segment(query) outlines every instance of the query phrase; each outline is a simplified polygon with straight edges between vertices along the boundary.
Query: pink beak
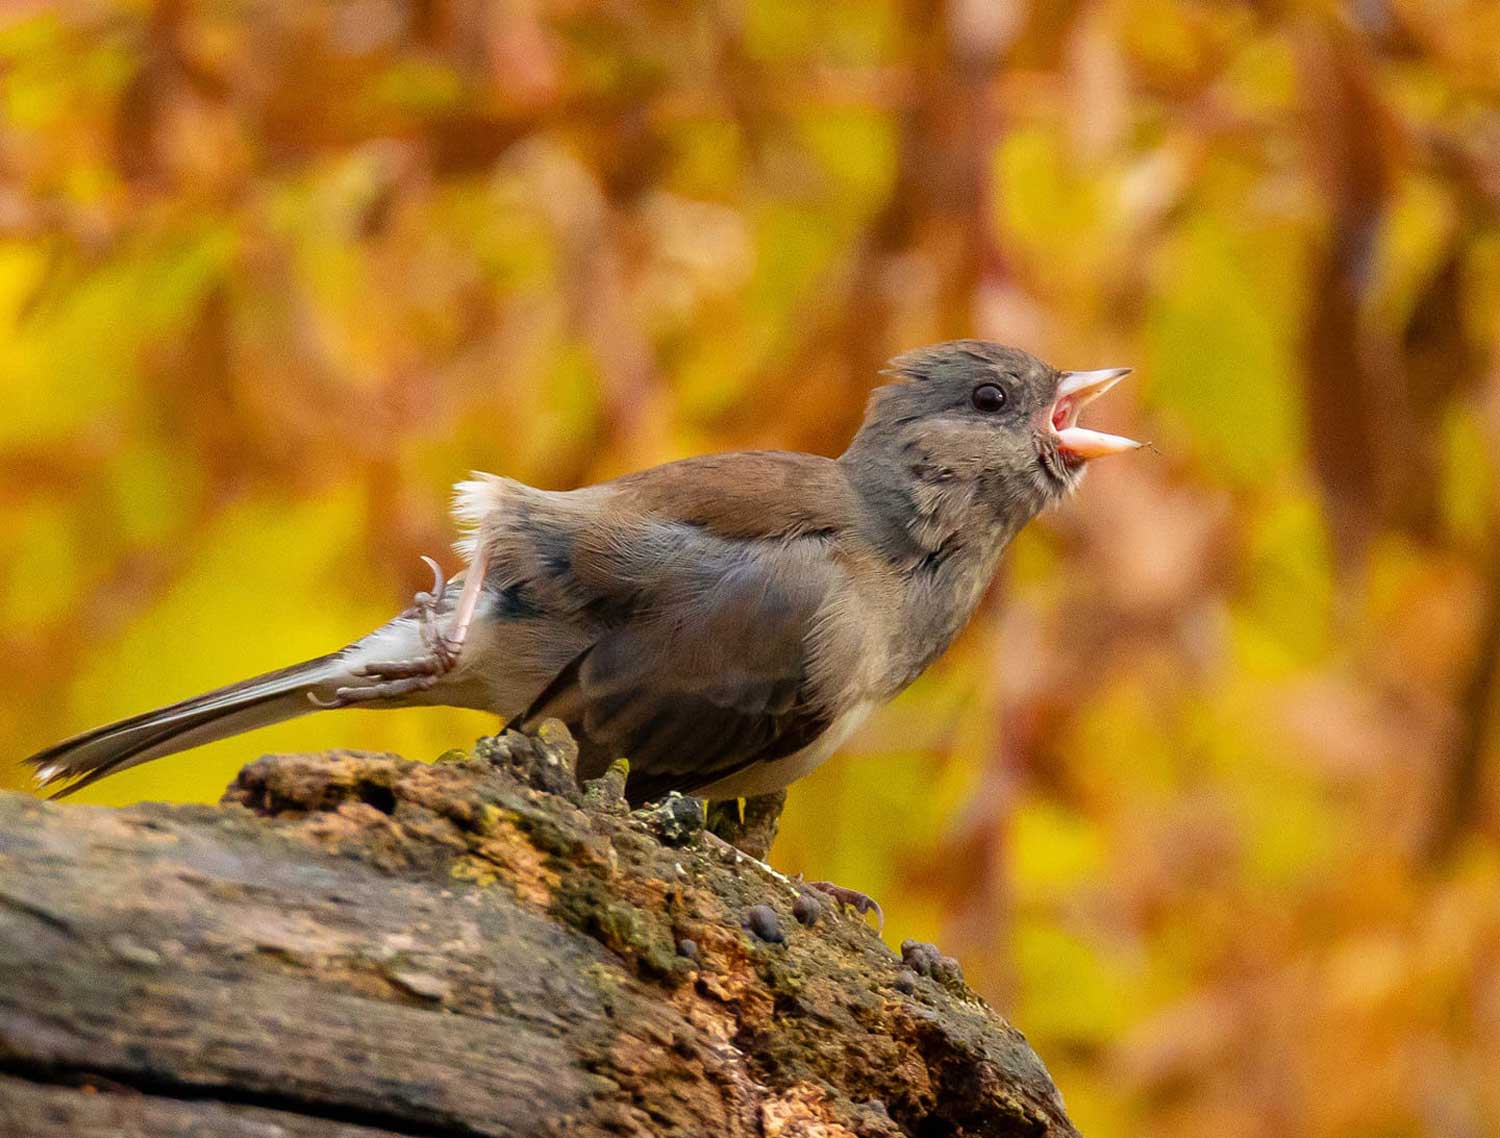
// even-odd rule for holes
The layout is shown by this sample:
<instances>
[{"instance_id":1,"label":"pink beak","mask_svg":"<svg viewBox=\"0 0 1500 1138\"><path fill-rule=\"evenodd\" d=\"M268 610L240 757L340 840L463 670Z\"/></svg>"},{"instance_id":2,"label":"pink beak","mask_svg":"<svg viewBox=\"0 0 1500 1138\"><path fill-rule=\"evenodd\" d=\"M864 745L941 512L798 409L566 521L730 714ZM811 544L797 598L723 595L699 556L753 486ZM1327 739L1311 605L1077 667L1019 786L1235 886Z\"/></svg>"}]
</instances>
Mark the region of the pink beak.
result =
<instances>
[{"instance_id":1,"label":"pink beak","mask_svg":"<svg viewBox=\"0 0 1500 1138\"><path fill-rule=\"evenodd\" d=\"M1137 449L1144 444L1131 439L1075 426L1079 412L1085 405L1104 393L1132 371L1129 367L1088 371L1066 372L1062 374L1049 418L1060 448L1066 454L1082 460L1089 460Z\"/></svg>"}]
</instances>

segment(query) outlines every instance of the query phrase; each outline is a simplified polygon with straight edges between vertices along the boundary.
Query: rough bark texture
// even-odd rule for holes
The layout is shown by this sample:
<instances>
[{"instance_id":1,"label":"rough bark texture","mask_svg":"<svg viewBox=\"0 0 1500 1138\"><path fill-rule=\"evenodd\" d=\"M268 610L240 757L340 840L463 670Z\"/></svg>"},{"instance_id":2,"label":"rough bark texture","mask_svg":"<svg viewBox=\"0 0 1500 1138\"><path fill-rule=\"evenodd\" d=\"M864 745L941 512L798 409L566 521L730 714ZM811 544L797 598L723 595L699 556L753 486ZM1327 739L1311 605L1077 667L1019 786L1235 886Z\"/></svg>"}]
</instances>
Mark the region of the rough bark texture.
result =
<instances>
[{"instance_id":1,"label":"rough bark texture","mask_svg":"<svg viewBox=\"0 0 1500 1138\"><path fill-rule=\"evenodd\" d=\"M783 791L742 800L726 800L709 804L706 823L708 829L750 855L762 859L767 857L779 829L780 816L788 793Z\"/></svg>"},{"instance_id":2,"label":"rough bark texture","mask_svg":"<svg viewBox=\"0 0 1500 1138\"><path fill-rule=\"evenodd\" d=\"M243 770L219 807L146 805L121 810L48 804L20 795L0 795L0 1134L35 1137L212 1135L228 1138L529 1135L1069 1135L1075 1133L1041 1063L1018 1034L965 987L955 965L924 944L894 955L867 925L814 908L792 888L703 834L699 804L683 798L631 815L621 799L622 769L576 790L567 735L549 723L535 741L507 735L438 766L352 752L264 758Z\"/></svg>"}]
</instances>

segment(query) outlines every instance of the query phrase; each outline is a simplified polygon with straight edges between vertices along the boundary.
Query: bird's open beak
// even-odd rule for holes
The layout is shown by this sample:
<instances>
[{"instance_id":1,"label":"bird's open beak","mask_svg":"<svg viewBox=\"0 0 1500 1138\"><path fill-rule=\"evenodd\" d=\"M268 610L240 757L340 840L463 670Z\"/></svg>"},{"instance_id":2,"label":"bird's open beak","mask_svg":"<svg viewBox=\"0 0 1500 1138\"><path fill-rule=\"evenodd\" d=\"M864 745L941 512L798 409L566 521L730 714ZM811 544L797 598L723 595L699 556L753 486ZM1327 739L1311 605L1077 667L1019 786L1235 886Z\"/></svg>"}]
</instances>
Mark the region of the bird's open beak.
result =
<instances>
[{"instance_id":1,"label":"bird's open beak","mask_svg":"<svg viewBox=\"0 0 1500 1138\"><path fill-rule=\"evenodd\" d=\"M1128 438L1099 432L1076 426L1079 411L1088 403L1104 393L1131 372L1130 368L1064 372L1057 388L1056 398L1050 412L1050 424L1057 437L1059 449L1065 454L1083 461L1137 449L1144 444Z\"/></svg>"}]
</instances>

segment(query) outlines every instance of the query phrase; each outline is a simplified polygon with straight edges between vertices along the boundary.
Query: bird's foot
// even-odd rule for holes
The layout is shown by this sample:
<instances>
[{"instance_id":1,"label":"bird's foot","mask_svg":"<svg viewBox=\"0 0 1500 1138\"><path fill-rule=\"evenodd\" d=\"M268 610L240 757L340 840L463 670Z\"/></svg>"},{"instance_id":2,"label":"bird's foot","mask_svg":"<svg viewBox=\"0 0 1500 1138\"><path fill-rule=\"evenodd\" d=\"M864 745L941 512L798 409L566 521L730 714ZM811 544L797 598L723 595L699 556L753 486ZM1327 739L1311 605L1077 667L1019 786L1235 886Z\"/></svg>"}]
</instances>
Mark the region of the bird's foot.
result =
<instances>
[{"instance_id":1,"label":"bird's foot","mask_svg":"<svg viewBox=\"0 0 1500 1138\"><path fill-rule=\"evenodd\" d=\"M309 701L322 708L339 708L361 703L394 698L432 687L457 664L462 646L462 636L446 636L439 627L437 607L447 588L448 583L439 565L432 558L423 556L434 575L432 590L415 593L412 608L406 612L417 620L420 635L429 652L419 657L366 663L351 670L351 674L367 682L337 687L331 699L325 699L315 692L308 693Z\"/></svg>"},{"instance_id":2,"label":"bird's foot","mask_svg":"<svg viewBox=\"0 0 1500 1138\"><path fill-rule=\"evenodd\" d=\"M853 909L861 919L872 913L876 916L878 932L883 933L884 915L881 906L872 898L861 892L841 886L829 881L801 882L809 889L815 890L833 900L840 910Z\"/></svg>"},{"instance_id":3,"label":"bird's foot","mask_svg":"<svg viewBox=\"0 0 1500 1138\"><path fill-rule=\"evenodd\" d=\"M832 899L840 913L852 908L861 919L872 913L877 917L877 933L883 933L884 916L882 908L874 899L863 893L826 881L808 882L800 876L790 877L781 873L762 860L746 853L709 830L704 830L701 835L707 843L718 848L737 863L748 863L779 884L786 886L799 894L810 890Z\"/></svg>"},{"instance_id":4,"label":"bird's foot","mask_svg":"<svg viewBox=\"0 0 1500 1138\"><path fill-rule=\"evenodd\" d=\"M439 564L432 558L424 555L422 559L433 573L434 581L431 591L420 591L414 595L412 611L418 622L419 632L424 643L428 647L431 659L437 662L445 672L457 662L462 639L454 639L444 634L439 625L437 607L447 590L448 582Z\"/></svg>"},{"instance_id":5,"label":"bird's foot","mask_svg":"<svg viewBox=\"0 0 1500 1138\"><path fill-rule=\"evenodd\" d=\"M425 660L394 661L362 666L355 670L354 674L371 678L372 682L337 687L331 699L325 699L315 692L308 692L308 700L320 708L335 709L372 701L394 698L432 687L444 673L440 672L382 678L377 677L394 675L392 670L424 664Z\"/></svg>"}]
</instances>

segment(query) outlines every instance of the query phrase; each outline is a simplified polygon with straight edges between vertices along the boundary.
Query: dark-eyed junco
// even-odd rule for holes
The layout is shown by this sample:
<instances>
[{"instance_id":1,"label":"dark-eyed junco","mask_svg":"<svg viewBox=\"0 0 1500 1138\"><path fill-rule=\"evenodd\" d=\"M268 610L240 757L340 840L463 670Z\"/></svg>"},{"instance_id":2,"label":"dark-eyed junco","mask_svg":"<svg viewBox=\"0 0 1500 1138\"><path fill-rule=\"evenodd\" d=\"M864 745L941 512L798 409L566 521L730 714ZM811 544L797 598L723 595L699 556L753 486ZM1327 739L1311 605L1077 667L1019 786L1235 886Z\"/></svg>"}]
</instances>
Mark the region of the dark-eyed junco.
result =
<instances>
[{"instance_id":1,"label":"dark-eyed junco","mask_svg":"<svg viewBox=\"0 0 1500 1138\"><path fill-rule=\"evenodd\" d=\"M87 732L30 757L39 781L68 793L120 770L185 748L326 707L443 704L491 711L524 728L546 717L563 719L580 742L580 776L595 777L617 756L630 760L627 796L636 803L676 790L721 799L778 790L819 765L872 709L896 695L942 653L973 613L1007 543L1040 510L1076 485L1088 460L1134 448L1137 442L1076 427L1078 409L1126 374L1127 369L1061 373L1025 352L988 342L965 339L917 350L893 360L857 434L840 459L785 452L729 453L686 459L578 490L551 493L488 474L457 486L455 515L472 533L459 545L469 565L461 578L417 597L413 608L343 650Z\"/></svg>"}]
</instances>

